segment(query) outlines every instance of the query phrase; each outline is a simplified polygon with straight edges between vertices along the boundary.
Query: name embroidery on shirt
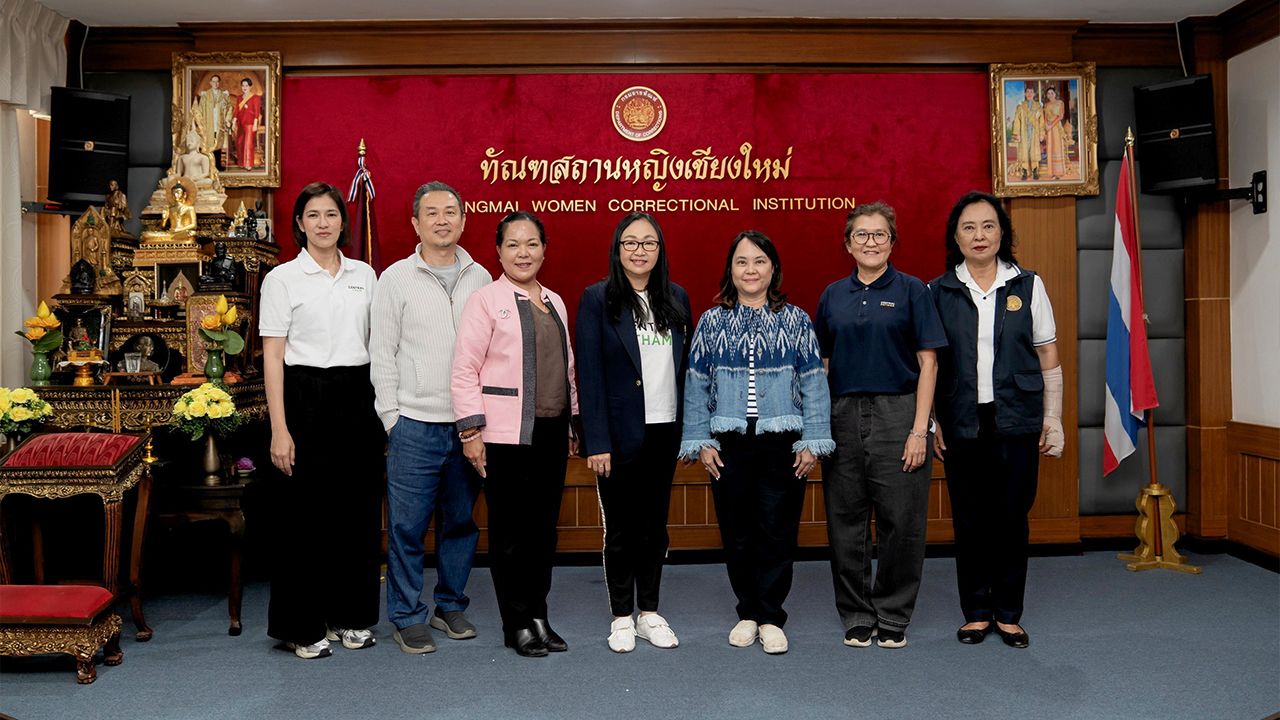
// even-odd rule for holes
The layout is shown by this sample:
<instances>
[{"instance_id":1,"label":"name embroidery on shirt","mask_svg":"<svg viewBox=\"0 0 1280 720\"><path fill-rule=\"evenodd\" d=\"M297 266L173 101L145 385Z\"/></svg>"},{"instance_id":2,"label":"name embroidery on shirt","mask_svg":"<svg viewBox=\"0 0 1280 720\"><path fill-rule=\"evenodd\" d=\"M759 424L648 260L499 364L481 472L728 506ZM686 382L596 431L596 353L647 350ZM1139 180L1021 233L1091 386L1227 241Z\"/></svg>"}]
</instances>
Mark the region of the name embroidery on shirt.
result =
<instances>
[{"instance_id":1,"label":"name embroidery on shirt","mask_svg":"<svg viewBox=\"0 0 1280 720\"><path fill-rule=\"evenodd\" d=\"M896 307L896 304L891 301L883 300L879 303L881 307L885 307L892 308Z\"/></svg>"}]
</instances>

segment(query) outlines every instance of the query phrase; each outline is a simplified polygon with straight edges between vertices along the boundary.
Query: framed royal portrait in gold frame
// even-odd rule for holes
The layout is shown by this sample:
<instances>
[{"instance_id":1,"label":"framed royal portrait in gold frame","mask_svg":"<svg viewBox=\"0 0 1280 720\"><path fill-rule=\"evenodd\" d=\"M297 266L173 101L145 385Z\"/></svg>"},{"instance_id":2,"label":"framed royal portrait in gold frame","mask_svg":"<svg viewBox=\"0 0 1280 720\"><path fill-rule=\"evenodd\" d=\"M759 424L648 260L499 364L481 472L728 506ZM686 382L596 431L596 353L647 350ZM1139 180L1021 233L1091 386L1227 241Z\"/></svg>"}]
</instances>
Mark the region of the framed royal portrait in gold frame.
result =
<instances>
[{"instance_id":1,"label":"framed royal portrait in gold frame","mask_svg":"<svg viewBox=\"0 0 1280 720\"><path fill-rule=\"evenodd\" d=\"M223 187L278 187L280 180L280 111L281 57L279 52L215 52L211 53L173 53L173 87L172 128L175 156L181 153L189 130L193 128L199 132L204 151L213 156Z\"/></svg>"},{"instance_id":2,"label":"framed royal portrait in gold frame","mask_svg":"<svg viewBox=\"0 0 1280 720\"><path fill-rule=\"evenodd\" d=\"M1095 100L1096 71L1094 63L1040 63L1036 64L994 64L990 66L992 182L994 194L1002 197L1025 196L1068 196L1097 195L1099 191L1097 152L1097 122Z\"/></svg>"}]
</instances>

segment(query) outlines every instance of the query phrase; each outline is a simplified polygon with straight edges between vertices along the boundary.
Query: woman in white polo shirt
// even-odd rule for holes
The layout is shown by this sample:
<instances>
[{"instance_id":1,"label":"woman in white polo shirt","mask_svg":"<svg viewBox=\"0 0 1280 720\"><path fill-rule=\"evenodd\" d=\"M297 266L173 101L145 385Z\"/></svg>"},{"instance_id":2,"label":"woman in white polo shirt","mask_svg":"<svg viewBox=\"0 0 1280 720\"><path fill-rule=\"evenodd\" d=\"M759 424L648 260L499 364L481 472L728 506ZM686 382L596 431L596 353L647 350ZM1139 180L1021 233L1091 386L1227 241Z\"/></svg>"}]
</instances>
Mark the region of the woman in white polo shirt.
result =
<instances>
[{"instance_id":1,"label":"woman in white polo shirt","mask_svg":"<svg viewBox=\"0 0 1280 720\"><path fill-rule=\"evenodd\" d=\"M341 194L331 185L315 182L302 189L294 205L293 235L301 249L296 258L275 268L264 279L261 292L260 333L263 338L265 383L271 426L270 460L280 471L273 484L271 509L275 538L267 632L305 660L330 655L330 641L354 650L375 644L370 628L379 620L379 566L383 431L374 409L374 392L370 382L368 346L370 309L376 276L369 264L344 257L339 249L346 244L347 213Z\"/></svg>"}]
</instances>

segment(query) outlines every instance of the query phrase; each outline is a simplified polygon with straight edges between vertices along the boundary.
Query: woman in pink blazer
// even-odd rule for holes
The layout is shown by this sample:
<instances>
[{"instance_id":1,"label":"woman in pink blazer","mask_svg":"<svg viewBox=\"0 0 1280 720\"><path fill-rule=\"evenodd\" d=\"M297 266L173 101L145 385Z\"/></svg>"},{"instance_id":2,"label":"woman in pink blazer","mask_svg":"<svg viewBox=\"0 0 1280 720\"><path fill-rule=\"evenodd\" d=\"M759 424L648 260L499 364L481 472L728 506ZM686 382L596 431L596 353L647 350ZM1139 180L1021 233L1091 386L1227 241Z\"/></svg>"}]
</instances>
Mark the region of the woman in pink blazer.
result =
<instances>
[{"instance_id":1,"label":"woman in pink blazer","mask_svg":"<svg viewBox=\"0 0 1280 720\"><path fill-rule=\"evenodd\" d=\"M573 356L566 330L566 308L560 296L541 286L537 277L545 255L546 239L542 223L531 213L519 212L508 214L498 225L496 243L503 272L495 282L473 293L465 306L458 331L452 371L452 400L464 454L483 479L487 504L491 571L503 624L505 645L530 658L567 650L567 644L548 624L547 602L557 537L556 530L568 455L578 450L571 420L578 412Z\"/></svg>"}]
</instances>

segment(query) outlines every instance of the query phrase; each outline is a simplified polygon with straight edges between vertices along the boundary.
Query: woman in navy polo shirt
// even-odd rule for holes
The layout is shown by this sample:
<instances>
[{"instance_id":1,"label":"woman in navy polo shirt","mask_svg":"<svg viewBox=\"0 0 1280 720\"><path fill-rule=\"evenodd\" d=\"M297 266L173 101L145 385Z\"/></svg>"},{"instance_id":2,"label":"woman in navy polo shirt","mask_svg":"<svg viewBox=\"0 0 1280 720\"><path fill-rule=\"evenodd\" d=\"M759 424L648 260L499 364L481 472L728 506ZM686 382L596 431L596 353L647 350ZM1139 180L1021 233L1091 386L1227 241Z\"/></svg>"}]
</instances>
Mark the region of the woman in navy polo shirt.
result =
<instances>
[{"instance_id":1,"label":"woman in navy polo shirt","mask_svg":"<svg viewBox=\"0 0 1280 720\"><path fill-rule=\"evenodd\" d=\"M956 633L961 643L978 644L994 629L1010 647L1027 648L1030 639L1020 624L1027 570L1028 514L1035 499L1039 454L1060 457L1064 444L1061 419L1063 388L1052 309L1041 278L1015 264L1011 222L999 200L988 194L970 191L955 204L949 216L945 240L949 270L929 285L950 346L940 354L936 410L939 428L934 440L935 456L945 462L955 538L958 587L965 623Z\"/></svg>"},{"instance_id":2,"label":"woman in navy polo shirt","mask_svg":"<svg viewBox=\"0 0 1280 720\"><path fill-rule=\"evenodd\" d=\"M924 282L896 270L889 261L897 240L896 213L890 205L880 202L857 206L847 217L843 244L856 263L854 273L828 286L819 302L815 325L832 393L832 432L837 448L822 467L837 609L845 628L844 644L860 648L870 645L874 634L880 647L902 648L920 585L924 557L931 464L927 451L930 414L937 372L936 349L948 343ZM880 563L872 586L870 516L874 507Z\"/></svg>"}]
</instances>

